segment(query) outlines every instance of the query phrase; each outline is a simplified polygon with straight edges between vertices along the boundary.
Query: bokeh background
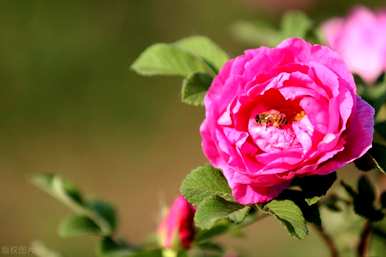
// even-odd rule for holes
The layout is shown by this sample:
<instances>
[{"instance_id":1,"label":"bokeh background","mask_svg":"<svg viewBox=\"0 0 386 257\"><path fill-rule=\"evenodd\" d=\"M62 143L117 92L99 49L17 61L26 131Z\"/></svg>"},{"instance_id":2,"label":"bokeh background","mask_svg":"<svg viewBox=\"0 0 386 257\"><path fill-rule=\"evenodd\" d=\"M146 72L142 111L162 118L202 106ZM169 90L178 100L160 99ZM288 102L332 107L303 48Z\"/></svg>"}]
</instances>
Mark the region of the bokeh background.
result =
<instances>
[{"instance_id":1,"label":"bokeh background","mask_svg":"<svg viewBox=\"0 0 386 257\"><path fill-rule=\"evenodd\" d=\"M71 180L89 195L110 201L120 210L120 235L134 242L141 242L156 228L162 203L170 203L177 194L180 182L191 169L205 162L201 152L198 128L203 116L203 109L182 105L179 100L180 80L175 78L142 78L129 70L129 66L145 47L155 42L170 42L190 35L199 34L209 36L233 55L241 52L244 46L231 37L228 27L238 19L262 19L277 24L280 16L285 10L299 8L304 10L316 21L335 15L343 15L352 4L368 2L371 6L377 1L295 0L108 0L28 1L2 0L0 4L0 130L0 246L24 246L37 239L68 257L94 257L95 238L60 239L56 232L58 221L70 212L65 207L33 187L28 180L32 174L42 172L56 172ZM268 219L247 229L248 237L227 240L229 246L253 254L249 256L270 257L280 256L312 257L327 256L324 247L312 233L303 241L289 238L286 231L275 221Z\"/></svg>"}]
</instances>

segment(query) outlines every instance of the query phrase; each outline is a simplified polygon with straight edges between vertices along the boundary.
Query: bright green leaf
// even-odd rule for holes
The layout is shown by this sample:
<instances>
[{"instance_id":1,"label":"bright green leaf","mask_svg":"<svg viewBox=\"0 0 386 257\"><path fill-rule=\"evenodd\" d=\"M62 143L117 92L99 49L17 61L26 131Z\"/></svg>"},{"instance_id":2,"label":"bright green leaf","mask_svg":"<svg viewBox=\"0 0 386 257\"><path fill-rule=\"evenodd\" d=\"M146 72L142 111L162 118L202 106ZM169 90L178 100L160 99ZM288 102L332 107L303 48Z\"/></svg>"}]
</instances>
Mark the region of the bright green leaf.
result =
<instances>
[{"instance_id":1,"label":"bright green leaf","mask_svg":"<svg viewBox=\"0 0 386 257\"><path fill-rule=\"evenodd\" d=\"M246 21L240 21L231 26L231 30L232 34L239 40L244 42L252 46L266 45L272 47L277 45L281 40L281 38L278 32L270 26L261 22L255 23L250 22Z\"/></svg>"},{"instance_id":2,"label":"bright green leaf","mask_svg":"<svg viewBox=\"0 0 386 257\"><path fill-rule=\"evenodd\" d=\"M212 77L207 74L203 73L195 73L190 76L184 80L181 93L182 102L192 105L196 106L203 105L203 101L206 93L210 86L212 81Z\"/></svg>"},{"instance_id":3,"label":"bright green leaf","mask_svg":"<svg viewBox=\"0 0 386 257\"><path fill-rule=\"evenodd\" d=\"M210 72L209 66L205 63L203 59L195 56L190 53L170 44L155 44L146 49L138 58L131 67L133 70L142 75L178 75L186 77L194 73L200 72L205 73Z\"/></svg>"},{"instance_id":4,"label":"bright green leaf","mask_svg":"<svg viewBox=\"0 0 386 257\"><path fill-rule=\"evenodd\" d=\"M227 200L232 201L231 191L225 179L220 170L214 168L210 166L202 166L195 169L189 174L187 175L182 184L180 190L181 194L191 203L197 205L206 198L212 196L219 196Z\"/></svg>"},{"instance_id":5,"label":"bright green leaf","mask_svg":"<svg viewBox=\"0 0 386 257\"><path fill-rule=\"evenodd\" d=\"M205 229L209 229L213 227L220 221L231 219L236 220L239 224L246 217L247 213L244 211L238 212L244 208L244 206L235 203L229 202L217 196L213 196L205 199L198 205L196 213L194 218L195 220L195 224L200 228Z\"/></svg>"},{"instance_id":6,"label":"bright green leaf","mask_svg":"<svg viewBox=\"0 0 386 257\"><path fill-rule=\"evenodd\" d=\"M62 237L69 237L85 235L99 235L101 232L99 226L92 220L87 217L84 216L72 215L62 221L59 227L59 235Z\"/></svg>"},{"instance_id":7,"label":"bright green leaf","mask_svg":"<svg viewBox=\"0 0 386 257\"><path fill-rule=\"evenodd\" d=\"M307 32L311 29L312 25L312 21L303 13L299 11L291 11L286 13L283 17L281 25L281 35L283 39L294 37L305 38Z\"/></svg>"},{"instance_id":8,"label":"bright green leaf","mask_svg":"<svg viewBox=\"0 0 386 257\"><path fill-rule=\"evenodd\" d=\"M226 52L218 46L211 40L205 37L201 36L193 36L181 40L176 42L175 45L180 48L194 55L202 58L216 69L216 71L220 70L224 64L229 58Z\"/></svg>"},{"instance_id":9,"label":"bright green leaf","mask_svg":"<svg viewBox=\"0 0 386 257\"><path fill-rule=\"evenodd\" d=\"M290 235L294 236L300 239L302 239L308 234L308 230L306 225L306 221L301 210L293 201L289 200L273 200L264 206L268 211L275 215L275 217L285 225Z\"/></svg>"}]
</instances>

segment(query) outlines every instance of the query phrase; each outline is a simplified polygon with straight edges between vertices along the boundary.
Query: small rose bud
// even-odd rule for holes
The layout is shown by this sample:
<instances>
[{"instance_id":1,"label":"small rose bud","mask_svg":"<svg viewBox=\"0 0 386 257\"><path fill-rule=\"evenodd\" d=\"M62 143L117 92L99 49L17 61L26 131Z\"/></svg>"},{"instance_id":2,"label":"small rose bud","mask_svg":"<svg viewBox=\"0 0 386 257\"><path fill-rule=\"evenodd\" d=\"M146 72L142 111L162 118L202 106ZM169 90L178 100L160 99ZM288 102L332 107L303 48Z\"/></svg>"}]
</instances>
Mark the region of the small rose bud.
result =
<instances>
[{"instance_id":1,"label":"small rose bud","mask_svg":"<svg viewBox=\"0 0 386 257\"><path fill-rule=\"evenodd\" d=\"M174 202L163 219L159 227L158 232L159 237L161 246L168 249L189 249L193 240L195 232L193 219L195 211L194 207L182 196L179 196Z\"/></svg>"}]
</instances>

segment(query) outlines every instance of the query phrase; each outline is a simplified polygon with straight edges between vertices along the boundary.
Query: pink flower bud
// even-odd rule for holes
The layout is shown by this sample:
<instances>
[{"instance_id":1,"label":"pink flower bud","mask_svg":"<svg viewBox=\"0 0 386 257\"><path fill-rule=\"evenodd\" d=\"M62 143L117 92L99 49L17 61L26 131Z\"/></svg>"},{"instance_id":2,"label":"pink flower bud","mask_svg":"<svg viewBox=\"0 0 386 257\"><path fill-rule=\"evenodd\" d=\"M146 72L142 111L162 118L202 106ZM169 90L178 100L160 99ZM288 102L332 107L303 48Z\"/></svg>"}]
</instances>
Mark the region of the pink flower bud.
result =
<instances>
[{"instance_id":1,"label":"pink flower bud","mask_svg":"<svg viewBox=\"0 0 386 257\"><path fill-rule=\"evenodd\" d=\"M182 196L179 196L174 202L167 214L162 221L159 227L158 232L159 237L161 246L165 248L171 248L175 249L182 248L186 249L190 248L192 242L194 238L195 233L193 220L195 211L194 207Z\"/></svg>"}]
</instances>

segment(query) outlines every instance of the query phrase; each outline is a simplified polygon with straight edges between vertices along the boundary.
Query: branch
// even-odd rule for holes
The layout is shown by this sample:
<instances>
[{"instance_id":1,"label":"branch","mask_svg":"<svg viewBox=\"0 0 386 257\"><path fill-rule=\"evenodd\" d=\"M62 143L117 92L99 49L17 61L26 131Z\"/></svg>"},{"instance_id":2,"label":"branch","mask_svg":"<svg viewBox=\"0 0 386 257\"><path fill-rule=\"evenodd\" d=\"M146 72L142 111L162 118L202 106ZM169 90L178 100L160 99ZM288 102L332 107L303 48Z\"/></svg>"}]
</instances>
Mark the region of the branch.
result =
<instances>
[{"instance_id":1,"label":"branch","mask_svg":"<svg viewBox=\"0 0 386 257\"><path fill-rule=\"evenodd\" d=\"M358 245L357 250L358 257L368 257L368 253L371 237L372 230L371 225L369 220L366 221L360 236L360 240Z\"/></svg>"},{"instance_id":2,"label":"branch","mask_svg":"<svg viewBox=\"0 0 386 257\"><path fill-rule=\"evenodd\" d=\"M337 249L336 245L334 241L330 235L326 233L326 232L323 228L323 227L318 225L312 224L314 228L318 233L320 237L323 241L329 250L330 252L330 256L333 257L339 257L339 253Z\"/></svg>"}]
</instances>

